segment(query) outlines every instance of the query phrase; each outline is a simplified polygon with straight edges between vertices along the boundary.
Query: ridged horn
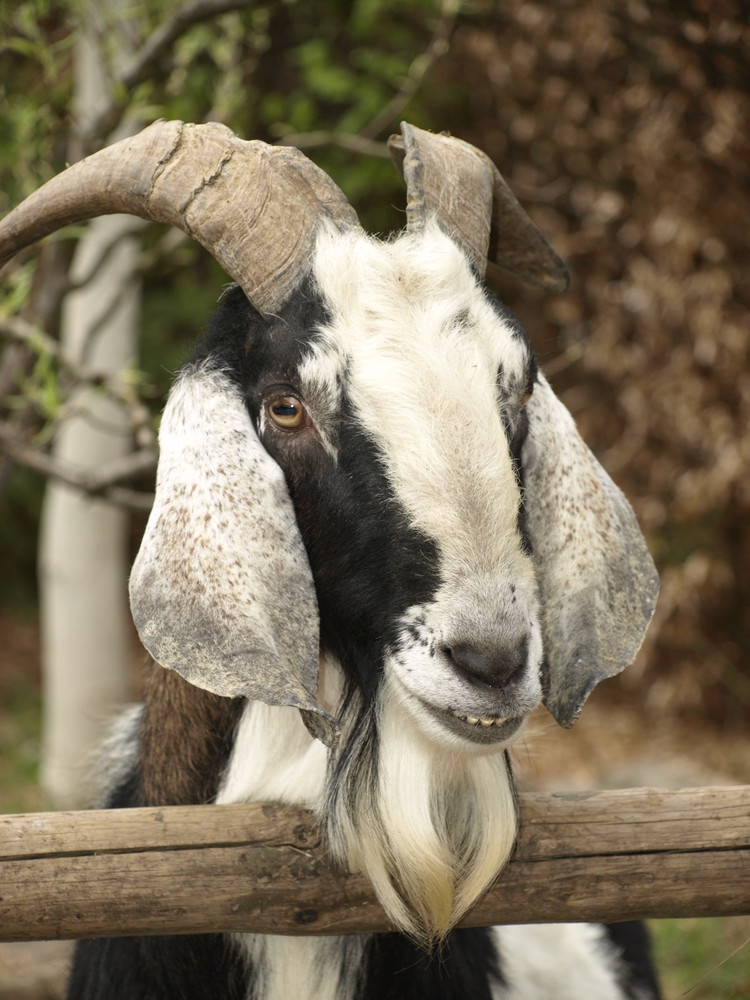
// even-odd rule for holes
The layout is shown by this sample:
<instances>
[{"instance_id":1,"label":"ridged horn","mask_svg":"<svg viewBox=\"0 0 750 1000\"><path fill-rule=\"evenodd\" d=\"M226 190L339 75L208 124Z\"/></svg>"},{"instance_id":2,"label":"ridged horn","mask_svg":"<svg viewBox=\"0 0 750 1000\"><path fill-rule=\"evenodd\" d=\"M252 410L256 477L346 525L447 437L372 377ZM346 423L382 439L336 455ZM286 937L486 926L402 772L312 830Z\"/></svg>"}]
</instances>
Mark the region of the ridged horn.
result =
<instances>
[{"instance_id":1,"label":"ridged horn","mask_svg":"<svg viewBox=\"0 0 750 1000\"><path fill-rule=\"evenodd\" d=\"M435 214L449 230L451 235L467 254L480 275L485 276L488 262L512 272L528 282L540 285L552 291L563 291L568 285L568 273L564 264L522 208L494 164L486 154L467 142L445 134L433 134L404 122L401 126L402 135L390 137L389 145L393 159L403 175L407 188L407 229L418 231L431 214Z\"/></svg>"},{"instance_id":2,"label":"ridged horn","mask_svg":"<svg viewBox=\"0 0 750 1000\"><path fill-rule=\"evenodd\" d=\"M307 271L314 230L322 215L343 227L359 225L356 214L334 182L304 155L292 147L274 147L260 141L244 141L218 122L199 125L159 120L136 135L98 151L53 178L7 215L0 225L0 266L24 247L68 224L106 214L121 212L176 226L201 243L242 288L259 313L272 314L287 299Z\"/></svg>"}]
</instances>

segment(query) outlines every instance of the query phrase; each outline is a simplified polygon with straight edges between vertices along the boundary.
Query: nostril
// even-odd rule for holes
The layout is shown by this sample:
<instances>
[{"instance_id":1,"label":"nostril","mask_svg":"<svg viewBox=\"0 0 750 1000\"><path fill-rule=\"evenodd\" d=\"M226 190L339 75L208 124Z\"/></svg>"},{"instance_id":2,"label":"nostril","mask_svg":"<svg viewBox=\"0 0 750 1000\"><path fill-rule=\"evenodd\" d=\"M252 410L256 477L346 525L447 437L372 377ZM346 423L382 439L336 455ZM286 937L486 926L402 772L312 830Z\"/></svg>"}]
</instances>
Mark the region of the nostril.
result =
<instances>
[{"instance_id":1,"label":"nostril","mask_svg":"<svg viewBox=\"0 0 750 1000\"><path fill-rule=\"evenodd\" d=\"M508 689L514 687L520 679L525 669L528 657L528 642L526 638L510 649L496 648L490 651L479 650L469 645L457 645L445 648L445 653L454 664L468 679L496 689Z\"/></svg>"}]
</instances>

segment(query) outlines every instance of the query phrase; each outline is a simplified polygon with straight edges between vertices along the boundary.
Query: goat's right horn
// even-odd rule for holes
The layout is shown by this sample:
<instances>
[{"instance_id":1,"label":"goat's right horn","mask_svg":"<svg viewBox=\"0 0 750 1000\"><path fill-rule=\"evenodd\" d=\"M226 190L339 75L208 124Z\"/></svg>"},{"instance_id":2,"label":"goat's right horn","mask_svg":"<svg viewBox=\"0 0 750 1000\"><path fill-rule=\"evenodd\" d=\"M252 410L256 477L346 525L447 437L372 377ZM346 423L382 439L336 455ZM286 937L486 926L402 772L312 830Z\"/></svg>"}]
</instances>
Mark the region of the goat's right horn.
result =
<instances>
[{"instance_id":1,"label":"goat's right horn","mask_svg":"<svg viewBox=\"0 0 750 1000\"><path fill-rule=\"evenodd\" d=\"M358 226L357 216L336 184L320 169L295 148L271 146L261 141L243 141L220 123L193 125L177 121L158 121L136 135L98 151L53 178L25 200L0 223L0 266L24 247L66 225L101 215L121 212L176 226L201 243L241 287L258 312L272 315L289 296L308 269L314 229L321 215L342 226Z\"/></svg>"}]
</instances>

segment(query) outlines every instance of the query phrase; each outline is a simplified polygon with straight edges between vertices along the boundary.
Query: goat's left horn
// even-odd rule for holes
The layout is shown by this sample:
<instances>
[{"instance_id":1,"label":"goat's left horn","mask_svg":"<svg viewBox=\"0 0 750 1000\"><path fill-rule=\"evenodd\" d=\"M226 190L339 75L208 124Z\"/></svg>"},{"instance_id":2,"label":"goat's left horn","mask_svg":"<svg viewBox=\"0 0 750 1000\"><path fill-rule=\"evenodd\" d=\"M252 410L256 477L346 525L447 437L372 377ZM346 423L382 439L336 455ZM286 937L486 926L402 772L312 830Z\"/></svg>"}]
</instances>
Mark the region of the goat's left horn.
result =
<instances>
[{"instance_id":1,"label":"goat's left horn","mask_svg":"<svg viewBox=\"0 0 750 1000\"><path fill-rule=\"evenodd\" d=\"M479 274L484 277L489 262L512 272L527 281L554 291L563 291L568 285L568 273L564 264L522 208L494 164L485 153L464 141L445 134L434 134L402 122L402 136L391 136L389 143L392 156L403 175L407 188L407 229L419 230L431 214L435 214L468 256Z\"/></svg>"},{"instance_id":2,"label":"goat's left horn","mask_svg":"<svg viewBox=\"0 0 750 1000\"><path fill-rule=\"evenodd\" d=\"M261 141L243 141L220 123L193 125L175 121L159 121L135 135L96 152L50 180L5 217L0 224L0 266L24 247L68 224L101 215L122 212L177 226L204 246L239 285L259 312L270 315L287 299L307 271L315 226L322 215L342 226L358 226L356 214L341 191L327 175L295 148L271 146Z\"/></svg>"}]
</instances>

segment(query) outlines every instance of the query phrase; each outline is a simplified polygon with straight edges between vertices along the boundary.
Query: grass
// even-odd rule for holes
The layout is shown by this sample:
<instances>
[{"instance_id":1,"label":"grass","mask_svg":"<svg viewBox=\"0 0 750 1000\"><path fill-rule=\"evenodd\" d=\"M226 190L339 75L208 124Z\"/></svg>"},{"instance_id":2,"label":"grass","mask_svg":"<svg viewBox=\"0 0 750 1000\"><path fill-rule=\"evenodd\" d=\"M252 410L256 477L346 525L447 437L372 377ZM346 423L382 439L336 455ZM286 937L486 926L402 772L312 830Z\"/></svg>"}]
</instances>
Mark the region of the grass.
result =
<instances>
[{"instance_id":1,"label":"grass","mask_svg":"<svg viewBox=\"0 0 750 1000\"><path fill-rule=\"evenodd\" d=\"M671 919L649 922L654 940L654 955L666 1000L678 1000L683 997L693 1000L749 1000L750 992L750 917L708 918Z\"/></svg>"},{"instance_id":2,"label":"grass","mask_svg":"<svg viewBox=\"0 0 750 1000\"><path fill-rule=\"evenodd\" d=\"M33 681L20 676L8 687L3 686L0 708L0 813L34 811L41 808L42 797L38 782L41 739L41 701L39 693Z\"/></svg>"}]
</instances>

